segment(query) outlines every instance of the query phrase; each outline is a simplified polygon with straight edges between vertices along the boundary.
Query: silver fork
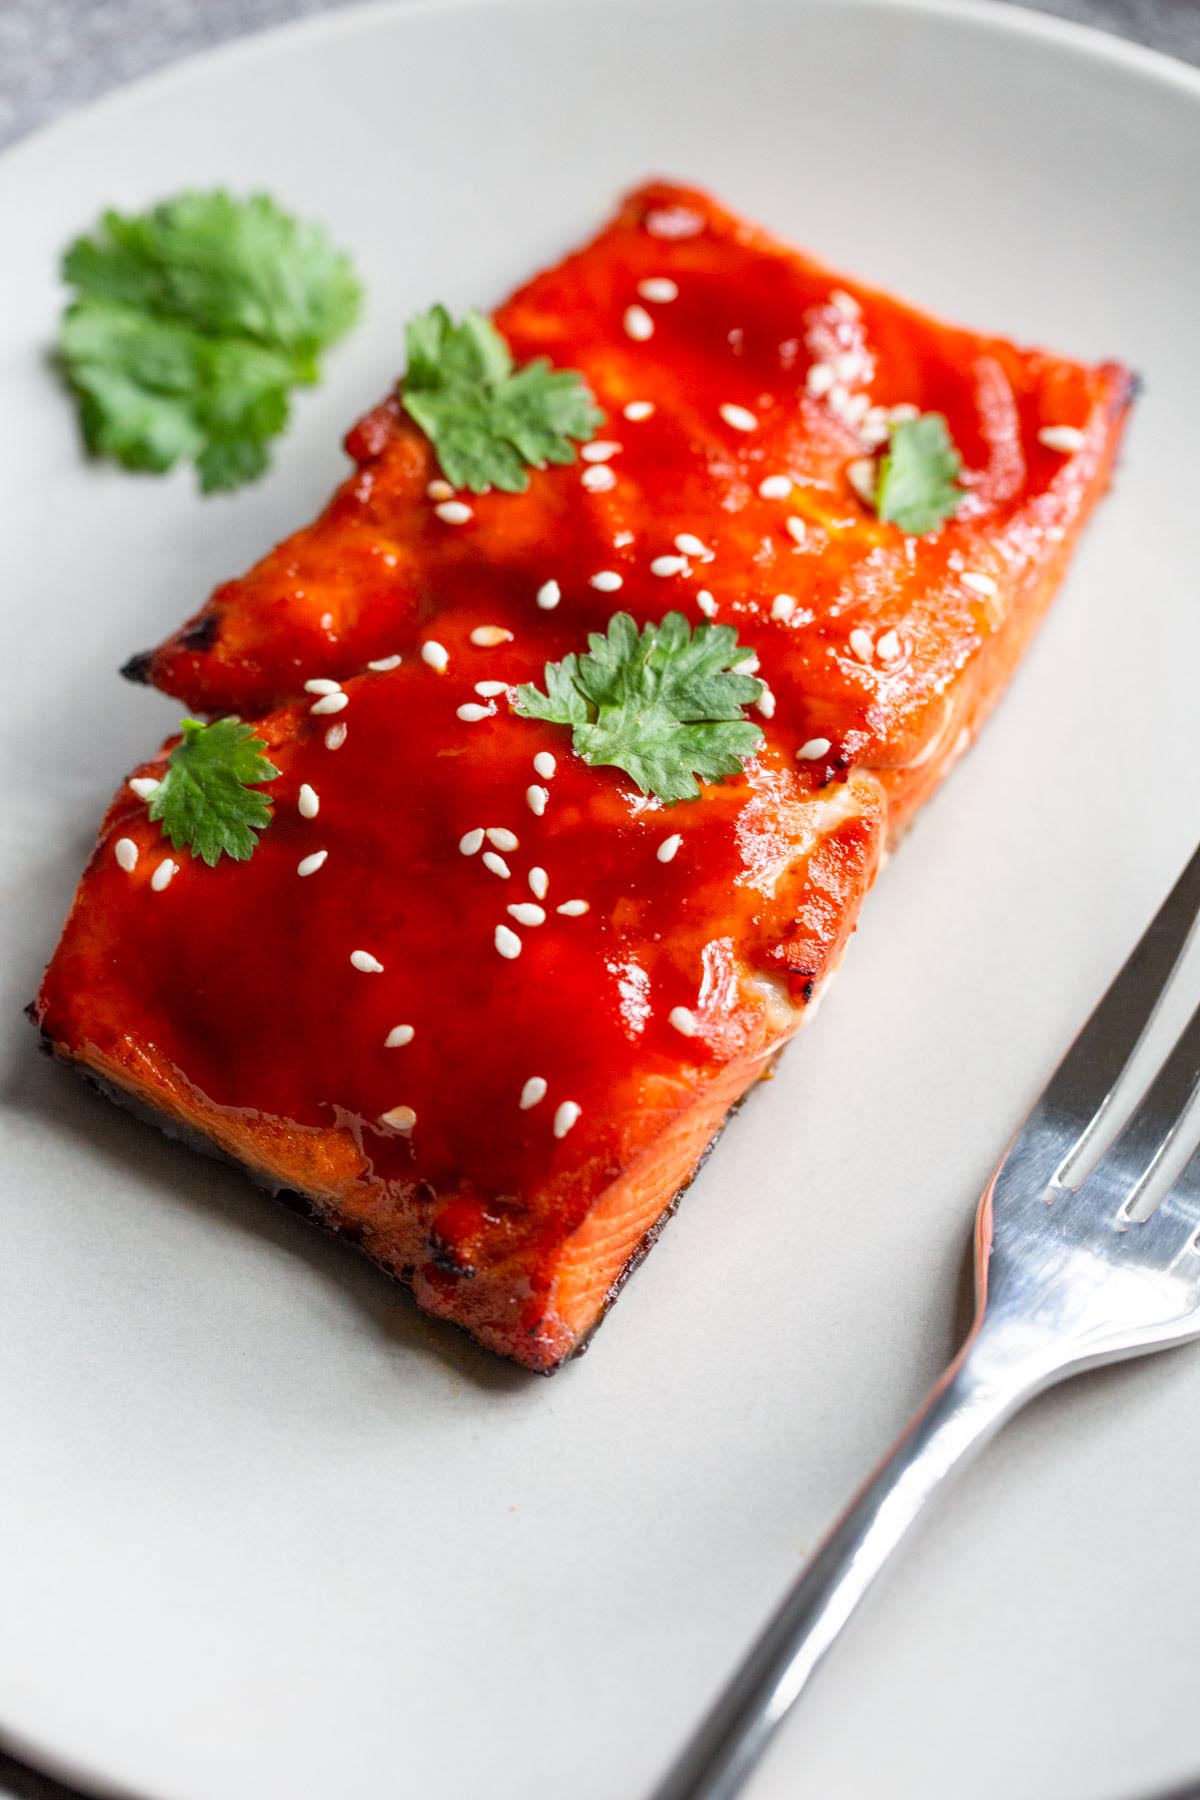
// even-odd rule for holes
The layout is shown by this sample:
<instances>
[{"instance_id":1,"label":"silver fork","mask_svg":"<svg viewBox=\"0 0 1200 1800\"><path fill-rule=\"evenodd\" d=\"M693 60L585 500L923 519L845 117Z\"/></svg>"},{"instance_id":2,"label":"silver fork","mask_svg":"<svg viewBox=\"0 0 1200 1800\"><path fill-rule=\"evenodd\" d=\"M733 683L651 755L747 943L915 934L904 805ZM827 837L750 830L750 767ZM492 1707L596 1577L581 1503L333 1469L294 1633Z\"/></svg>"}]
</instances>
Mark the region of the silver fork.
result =
<instances>
[{"instance_id":1,"label":"silver fork","mask_svg":"<svg viewBox=\"0 0 1200 1800\"><path fill-rule=\"evenodd\" d=\"M1027 1401L1057 1381L1093 1366L1155 1350L1200 1334L1200 1144L1148 1219L1130 1217L1179 1127L1200 1080L1200 1007L1192 1017L1133 1112L1086 1178L1072 1187L1070 1169L1104 1117L1185 948L1200 905L1200 848L1061 1062L988 1184L978 1210L975 1238L976 1312L967 1340L900 1439L823 1542L652 1800L733 1800L779 1725L930 1498Z\"/></svg>"}]
</instances>

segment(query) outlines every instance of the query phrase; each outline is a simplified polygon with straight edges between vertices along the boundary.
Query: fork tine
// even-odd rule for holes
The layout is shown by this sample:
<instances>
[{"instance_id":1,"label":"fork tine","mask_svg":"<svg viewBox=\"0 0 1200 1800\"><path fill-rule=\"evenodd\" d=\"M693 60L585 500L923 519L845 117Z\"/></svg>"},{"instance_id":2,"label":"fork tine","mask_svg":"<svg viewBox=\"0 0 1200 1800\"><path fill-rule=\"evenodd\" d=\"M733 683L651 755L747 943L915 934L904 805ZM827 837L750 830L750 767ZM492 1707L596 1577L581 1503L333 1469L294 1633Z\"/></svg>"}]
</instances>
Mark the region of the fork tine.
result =
<instances>
[{"instance_id":1,"label":"fork tine","mask_svg":"<svg viewBox=\"0 0 1200 1800\"><path fill-rule=\"evenodd\" d=\"M1186 1253L1200 1232L1200 1143L1198 1143L1187 1163L1166 1195L1152 1214L1137 1230L1146 1248L1157 1253L1164 1262L1175 1263ZM1200 1280L1200 1256L1196 1257L1196 1276Z\"/></svg>"},{"instance_id":2,"label":"fork tine","mask_svg":"<svg viewBox=\"0 0 1200 1800\"><path fill-rule=\"evenodd\" d=\"M1118 1080L1146 1030L1191 933L1200 905L1200 846L1062 1060L1036 1103L1013 1148L1028 1171L1047 1182L1054 1181L1090 1134L1110 1103ZM1050 1162L1043 1170L1034 1168L1043 1149Z\"/></svg>"},{"instance_id":3,"label":"fork tine","mask_svg":"<svg viewBox=\"0 0 1200 1800\"><path fill-rule=\"evenodd\" d=\"M1080 1196L1115 1202L1122 1211L1128 1209L1144 1189L1161 1158L1175 1136L1185 1112L1200 1083L1200 1010L1198 1006L1144 1095L1117 1136L1081 1186Z\"/></svg>"}]
</instances>

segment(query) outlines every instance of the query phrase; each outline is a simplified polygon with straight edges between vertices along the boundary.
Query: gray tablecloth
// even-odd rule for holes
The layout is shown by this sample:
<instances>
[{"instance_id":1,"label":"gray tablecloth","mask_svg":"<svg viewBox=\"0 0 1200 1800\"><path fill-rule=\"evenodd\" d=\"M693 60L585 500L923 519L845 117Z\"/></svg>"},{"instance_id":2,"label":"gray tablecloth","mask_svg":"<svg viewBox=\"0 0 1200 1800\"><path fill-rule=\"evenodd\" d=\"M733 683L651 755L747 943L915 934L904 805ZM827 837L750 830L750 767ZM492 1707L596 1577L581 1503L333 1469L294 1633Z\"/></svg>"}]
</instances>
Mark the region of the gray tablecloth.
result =
<instances>
[{"instance_id":1,"label":"gray tablecloth","mask_svg":"<svg viewBox=\"0 0 1200 1800\"><path fill-rule=\"evenodd\" d=\"M345 4L349 0L0 0L0 145L108 89L194 51L242 34ZM1200 0L1037 0L1042 9L1117 32L1200 65Z\"/></svg>"},{"instance_id":2,"label":"gray tablecloth","mask_svg":"<svg viewBox=\"0 0 1200 1800\"><path fill-rule=\"evenodd\" d=\"M107 90L197 50L295 18L350 4L353 0L0 0L0 145ZM1200 0L1038 0L1040 9L1115 32L1200 65ZM0 1742L0 1800L83 1800L80 1796L9 1757ZM1200 1788L1188 1788L1176 1800L1200 1794Z\"/></svg>"}]
</instances>

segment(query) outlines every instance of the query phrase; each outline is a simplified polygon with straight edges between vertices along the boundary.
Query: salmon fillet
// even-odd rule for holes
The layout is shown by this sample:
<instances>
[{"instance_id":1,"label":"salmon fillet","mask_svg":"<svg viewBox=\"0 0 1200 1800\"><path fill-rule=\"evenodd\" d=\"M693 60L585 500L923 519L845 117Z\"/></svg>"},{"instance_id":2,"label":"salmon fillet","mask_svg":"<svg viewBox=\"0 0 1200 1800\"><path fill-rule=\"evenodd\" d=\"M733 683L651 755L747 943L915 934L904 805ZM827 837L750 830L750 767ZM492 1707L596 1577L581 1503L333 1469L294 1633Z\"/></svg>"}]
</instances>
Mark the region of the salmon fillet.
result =
<instances>
[{"instance_id":1,"label":"salmon fillet","mask_svg":"<svg viewBox=\"0 0 1200 1800\"><path fill-rule=\"evenodd\" d=\"M883 852L976 732L1050 601L1081 525L1107 482L1133 384L1119 364L1087 366L940 324L805 259L695 191L657 182L632 195L598 239L518 292L494 317L520 362L539 354L584 373L609 419L589 460L533 473L524 494L487 493L442 517L432 449L392 396L353 429L346 445L357 466L322 516L216 594L180 632L129 667L201 713L255 716L280 776L269 788L275 815L249 862L207 866L169 848L128 785L112 804L33 1011L53 1049L118 1094L239 1161L268 1186L299 1192L325 1224L350 1235L434 1311L525 1366L546 1371L581 1347L696 1169L724 1117L802 1023L844 948ZM764 748L742 773L675 807L640 796L617 770L585 766L560 729L515 715L507 694L604 627L617 607L649 622L671 610L732 624L760 661ZM896 408L943 412L966 465L958 517L920 538L880 521L860 497L854 474ZM342 682L347 702L332 721L302 688L315 675ZM168 746L136 774L161 775ZM480 679L506 689L475 702Z\"/></svg>"}]
</instances>

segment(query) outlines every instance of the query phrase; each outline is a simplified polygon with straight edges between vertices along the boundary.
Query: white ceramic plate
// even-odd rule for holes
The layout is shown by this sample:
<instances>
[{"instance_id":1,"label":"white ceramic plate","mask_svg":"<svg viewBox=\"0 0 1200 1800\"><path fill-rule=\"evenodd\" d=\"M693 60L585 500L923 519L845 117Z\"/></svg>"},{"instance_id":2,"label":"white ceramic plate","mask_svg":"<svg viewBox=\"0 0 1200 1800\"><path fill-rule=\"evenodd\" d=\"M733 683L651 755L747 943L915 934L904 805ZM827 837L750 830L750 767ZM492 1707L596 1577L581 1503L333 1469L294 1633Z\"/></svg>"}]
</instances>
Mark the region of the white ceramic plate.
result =
<instances>
[{"instance_id":1,"label":"white ceramic plate","mask_svg":"<svg viewBox=\"0 0 1200 1800\"><path fill-rule=\"evenodd\" d=\"M32 1753L157 1800L341 1800L360 1795L631 1800L644 1791L758 1622L952 1348L972 1202L1021 1110L1192 845L1200 738L1196 355L1200 79L1167 61L1006 8L717 0L713 5L506 2L345 12L204 58L70 119L1 160L5 688L4 1188L0 1226L0 1728ZM697 181L829 258L948 314L1087 356L1120 355L1148 380L1121 470L1046 631L988 733L887 873L821 1023L740 1118L586 1358L549 1382L516 1374L417 1314L399 1290L243 1184L134 1123L41 1059L21 1017L110 789L177 716L172 704L119 683L114 668L316 507L341 472L340 431L397 370L403 320L430 299L482 304L592 230L622 187L655 170ZM1200 1353L1182 1353L1064 1390L1017 1425L971 1476L828 1669L750 1791L761 1800L1115 1800L1200 1768L1195 1659ZM55 254L100 209L219 181L272 192L331 225L366 275L369 315L298 414L269 478L232 499L200 500L189 474L157 482L86 464L45 356L60 301Z\"/></svg>"}]
</instances>

